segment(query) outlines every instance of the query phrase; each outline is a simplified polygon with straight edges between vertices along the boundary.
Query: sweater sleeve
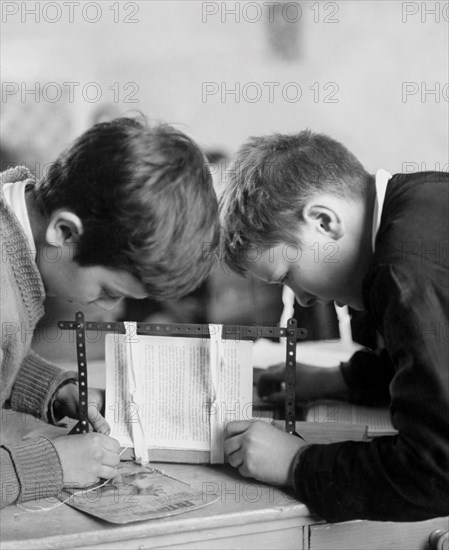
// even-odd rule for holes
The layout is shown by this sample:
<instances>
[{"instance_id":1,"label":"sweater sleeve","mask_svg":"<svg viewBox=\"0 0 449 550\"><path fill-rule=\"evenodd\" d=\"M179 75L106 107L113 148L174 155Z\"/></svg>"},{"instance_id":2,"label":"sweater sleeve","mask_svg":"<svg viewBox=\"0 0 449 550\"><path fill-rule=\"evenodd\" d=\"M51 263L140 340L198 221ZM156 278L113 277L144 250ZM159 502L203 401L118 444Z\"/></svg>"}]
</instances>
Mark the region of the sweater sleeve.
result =
<instances>
[{"instance_id":1,"label":"sweater sleeve","mask_svg":"<svg viewBox=\"0 0 449 550\"><path fill-rule=\"evenodd\" d=\"M364 519L383 521L418 521L449 514L449 343L446 331L448 325L447 288L413 274L407 266L381 266L373 279L370 289L370 304L384 337L386 348L396 371L390 385L392 421L399 435L379 437L369 442L346 442L327 445L311 445L299 457L294 473L296 496L314 512L330 522Z\"/></svg>"},{"instance_id":2,"label":"sweater sleeve","mask_svg":"<svg viewBox=\"0 0 449 550\"><path fill-rule=\"evenodd\" d=\"M394 375L394 367L386 350L373 351L368 349L363 349L355 353L347 363L341 363L340 368L342 375L349 390L349 401L366 405L388 405L390 401L389 385Z\"/></svg>"},{"instance_id":3,"label":"sweater sleeve","mask_svg":"<svg viewBox=\"0 0 449 550\"><path fill-rule=\"evenodd\" d=\"M2 494L0 508L18 501L23 502L30 500L37 500L59 495L63 485L63 476L62 467L56 450L51 441L44 437L39 438L12 445L1 445L0 450L0 480Z\"/></svg>"},{"instance_id":4,"label":"sweater sleeve","mask_svg":"<svg viewBox=\"0 0 449 550\"><path fill-rule=\"evenodd\" d=\"M76 371L64 371L55 365L38 356L34 351L30 350L24 360L17 374L11 393L11 406L14 410L31 414L47 422L51 422L51 417L48 416L49 406L56 391L61 385L71 380L76 381L78 377Z\"/></svg>"}]
</instances>

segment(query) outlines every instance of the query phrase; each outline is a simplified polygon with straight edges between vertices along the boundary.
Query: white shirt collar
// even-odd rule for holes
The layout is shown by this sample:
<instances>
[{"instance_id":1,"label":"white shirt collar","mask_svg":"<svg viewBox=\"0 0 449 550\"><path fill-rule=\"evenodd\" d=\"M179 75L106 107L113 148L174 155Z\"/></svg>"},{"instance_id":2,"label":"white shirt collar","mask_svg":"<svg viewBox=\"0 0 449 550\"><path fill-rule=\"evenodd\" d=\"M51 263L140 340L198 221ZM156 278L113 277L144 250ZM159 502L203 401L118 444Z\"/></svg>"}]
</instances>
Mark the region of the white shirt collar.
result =
<instances>
[{"instance_id":1,"label":"white shirt collar","mask_svg":"<svg viewBox=\"0 0 449 550\"><path fill-rule=\"evenodd\" d=\"M25 197L25 189L32 186L29 181L16 181L3 184L3 188L5 199L7 203L13 211L22 227L24 231L34 258L36 257L36 248L28 214Z\"/></svg>"},{"instance_id":2,"label":"white shirt collar","mask_svg":"<svg viewBox=\"0 0 449 550\"><path fill-rule=\"evenodd\" d=\"M379 169L376 173L375 180L376 192L376 196L373 216L372 237L372 248L374 253L375 247L375 242L378 231L380 226L380 222L382 213L385 196L388 182L392 176L390 173L383 169Z\"/></svg>"}]
</instances>

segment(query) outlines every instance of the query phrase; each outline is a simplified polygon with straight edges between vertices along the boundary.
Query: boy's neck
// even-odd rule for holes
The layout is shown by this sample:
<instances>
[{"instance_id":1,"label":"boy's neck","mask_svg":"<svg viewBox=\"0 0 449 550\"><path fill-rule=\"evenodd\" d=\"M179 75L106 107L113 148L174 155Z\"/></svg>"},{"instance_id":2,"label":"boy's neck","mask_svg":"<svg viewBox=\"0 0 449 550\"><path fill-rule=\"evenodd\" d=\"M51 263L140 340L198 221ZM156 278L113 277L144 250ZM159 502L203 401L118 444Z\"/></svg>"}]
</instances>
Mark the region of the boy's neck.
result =
<instances>
[{"instance_id":1,"label":"boy's neck","mask_svg":"<svg viewBox=\"0 0 449 550\"><path fill-rule=\"evenodd\" d=\"M361 229L359 234L358 253L356 260L356 266L354 282L356 282L357 292L361 300L362 294L362 286L363 280L369 269L373 256L372 242L373 236L373 220L376 197L376 192L375 181L373 177L373 183L368 187L366 195L361 205L360 218L360 225ZM363 308L363 303L361 303L361 308Z\"/></svg>"}]
</instances>

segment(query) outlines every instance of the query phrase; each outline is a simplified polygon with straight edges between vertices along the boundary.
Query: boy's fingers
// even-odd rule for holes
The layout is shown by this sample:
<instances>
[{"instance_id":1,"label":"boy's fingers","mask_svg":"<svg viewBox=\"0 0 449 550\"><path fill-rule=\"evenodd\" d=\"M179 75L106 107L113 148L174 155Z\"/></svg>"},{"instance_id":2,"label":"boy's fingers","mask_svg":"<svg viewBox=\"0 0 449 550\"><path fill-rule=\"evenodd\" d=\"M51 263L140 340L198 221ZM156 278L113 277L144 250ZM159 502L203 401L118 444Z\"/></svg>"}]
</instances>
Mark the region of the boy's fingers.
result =
<instances>
[{"instance_id":1,"label":"boy's fingers","mask_svg":"<svg viewBox=\"0 0 449 550\"><path fill-rule=\"evenodd\" d=\"M243 432L250 426L250 422L248 421L231 421L233 422L229 422L226 426L225 435L227 438Z\"/></svg>"},{"instance_id":2,"label":"boy's fingers","mask_svg":"<svg viewBox=\"0 0 449 550\"><path fill-rule=\"evenodd\" d=\"M88 398L89 404L92 404L96 406L100 413L104 415L105 401L105 390L97 388L89 388Z\"/></svg>"},{"instance_id":3,"label":"boy's fingers","mask_svg":"<svg viewBox=\"0 0 449 550\"><path fill-rule=\"evenodd\" d=\"M104 466L104 464L101 468L100 473L100 478L105 479L109 479L113 478L116 472L116 467Z\"/></svg>"},{"instance_id":4,"label":"boy's fingers","mask_svg":"<svg viewBox=\"0 0 449 550\"><path fill-rule=\"evenodd\" d=\"M228 456L228 462L232 467L237 468L241 467L243 463L243 459L240 452L236 452L231 455Z\"/></svg>"},{"instance_id":5,"label":"boy's fingers","mask_svg":"<svg viewBox=\"0 0 449 550\"><path fill-rule=\"evenodd\" d=\"M88 411L88 418L90 423L95 431L101 433L105 435L109 435L111 430L109 425L105 418L100 414L95 406L89 406Z\"/></svg>"},{"instance_id":6,"label":"boy's fingers","mask_svg":"<svg viewBox=\"0 0 449 550\"><path fill-rule=\"evenodd\" d=\"M226 455L228 457L240 449L241 444L240 443L241 439L238 435L233 437L229 438L224 441L224 451Z\"/></svg>"},{"instance_id":7,"label":"boy's fingers","mask_svg":"<svg viewBox=\"0 0 449 550\"><path fill-rule=\"evenodd\" d=\"M120 446L119 442L115 439L111 437L107 437L103 440L105 441L104 445L106 449L107 449L119 457L120 447Z\"/></svg>"},{"instance_id":8,"label":"boy's fingers","mask_svg":"<svg viewBox=\"0 0 449 550\"><path fill-rule=\"evenodd\" d=\"M104 435L109 436L111 432L111 429L109 425L106 420L102 417L102 419L96 421L96 425L93 425L95 431Z\"/></svg>"},{"instance_id":9,"label":"boy's fingers","mask_svg":"<svg viewBox=\"0 0 449 550\"><path fill-rule=\"evenodd\" d=\"M86 434L85 437L89 437L95 439L96 437L96 444L102 448L104 453L111 453L116 456L116 459L119 460L120 454L120 444L116 439L102 434L97 434L94 433L90 434Z\"/></svg>"},{"instance_id":10,"label":"boy's fingers","mask_svg":"<svg viewBox=\"0 0 449 550\"><path fill-rule=\"evenodd\" d=\"M114 467L114 468L119 464L120 460L120 456L116 453L112 451L106 451L104 454L102 461L102 465L107 466Z\"/></svg>"},{"instance_id":11,"label":"boy's fingers","mask_svg":"<svg viewBox=\"0 0 449 550\"><path fill-rule=\"evenodd\" d=\"M238 470L240 474L244 477L252 477L252 476L249 471L246 465L246 464L243 463L239 468Z\"/></svg>"}]
</instances>

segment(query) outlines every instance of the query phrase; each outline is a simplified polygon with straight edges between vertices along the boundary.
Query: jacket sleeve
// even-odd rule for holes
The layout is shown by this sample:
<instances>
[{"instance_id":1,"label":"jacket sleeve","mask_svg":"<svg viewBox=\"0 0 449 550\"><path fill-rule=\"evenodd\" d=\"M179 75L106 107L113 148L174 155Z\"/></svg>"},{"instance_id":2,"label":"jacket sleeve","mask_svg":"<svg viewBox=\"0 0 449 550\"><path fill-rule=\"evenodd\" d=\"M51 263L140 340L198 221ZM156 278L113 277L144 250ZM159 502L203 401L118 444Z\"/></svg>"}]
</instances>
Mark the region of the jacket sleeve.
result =
<instances>
[{"instance_id":1,"label":"jacket sleeve","mask_svg":"<svg viewBox=\"0 0 449 550\"><path fill-rule=\"evenodd\" d=\"M0 446L0 475L1 499L0 508L18 501L23 502L30 500L37 500L59 495L63 485L63 476L62 467L56 450L51 441L44 437L25 441L17 444Z\"/></svg>"},{"instance_id":2,"label":"jacket sleeve","mask_svg":"<svg viewBox=\"0 0 449 550\"><path fill-rule=\"evenodd\" d=\"M341 363L340 368L342 375L349 390L349 401L366 405L388 405L390 401L389 385L393 379L394 373L394 366L386 350L384 349L373 351L366 348L355 353L348 362Z\"/></svg>"},{"instance_id":3,"label":"jacket sleeve","mask_svg":"<svg viewBox=\"0 0 449 550\"><path fill-rule=\"evenodd\" d=\"M76 371L64 371L55 365L38 356L34 351L30 350L23 362L17 374L12 390L10 399L12 408L17 411L21 412L25 412L37 417L47 422L52 422L52 417L48 415L51 402L56 391L60 386L71 380L76 381L78 377Z\"/></svg>"},{"instance_id":4,"label":"jacket sleeve","mask_svg":"<svg viewBox=\"0 0 449 550\"><path fill-rule=\"evenodd\" d=\"M395 436L379 437L369 442L346 442L327 445L311 445L298 458L295 470L295 493L311 510L328 521L335 522L357 519L388 521L418 521L449 514L449 353L447 288L440 284L435 284L411 272L408 266L393 267L385 265L378 269L370 284L370 308L383 335L387 350L396 371L390 385L392 422L399 434Z\"/></svg>"}]
</instances>

